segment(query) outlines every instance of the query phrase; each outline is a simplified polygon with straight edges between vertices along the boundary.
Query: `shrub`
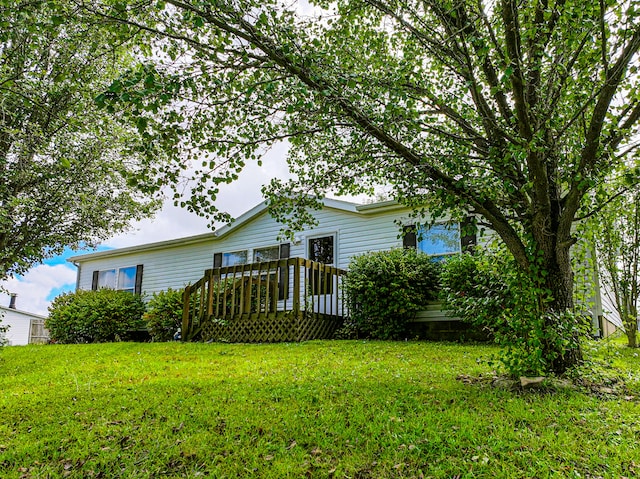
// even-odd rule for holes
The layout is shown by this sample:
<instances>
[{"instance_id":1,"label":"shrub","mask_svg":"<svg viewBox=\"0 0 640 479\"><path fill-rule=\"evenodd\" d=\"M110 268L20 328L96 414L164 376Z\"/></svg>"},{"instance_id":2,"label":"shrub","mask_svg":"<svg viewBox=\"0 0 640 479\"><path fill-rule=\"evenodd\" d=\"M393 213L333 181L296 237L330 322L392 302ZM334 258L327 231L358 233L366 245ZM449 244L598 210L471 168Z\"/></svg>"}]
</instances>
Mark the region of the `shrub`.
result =
<instances>
[{"instance_id":1,"label":"shrub","mask_svg":"<svg viewBox=\"0 0 640 479\"><path fill-rule=\"evenodd\" d=\"M142 316L145 311L145 306L140 297L125 291L117 291L109 289L101 289L96 291L79 291L63 294L54 299L49 308L49 316L45 321L45 326L49 331L52 340L62 343L83 343L106 342L119 340L129 331L144 327Z\"/></svg>"},{"instance_id":2,"label":"shrub","mask_svg":"<svg viewBox=\"0 0 640 479\"><path fill-rule=\"evenodd\" d=\"M479 251L472 255L468 253L452 256L443 263L440 281L441 287L440 296L443 302L443 308L451 311L456 316L465 321L480 327L494 334L499 325L498 321L505 311L513 309L515 303L514 292L510 290L505 277L508 271L516 266L497 256Z\"/></svg>"},{"instance_id":3,"label":"shrub","mask_svg":"<svg viewBox=\"0 0 640 479\"><path fill-rule=\"evenodd\" d=\"M452 314L489 332L501 347L498 359L512 376L529 375L541 375L552 369L550 364L557 358L541 352L563 350L563 346L568 345L576 334L581 334L585 318L577 312L567 312L557 313L544 311L543 306L537 302L536 286L528 276L521 273L512 256L503 249L482 251L477 250L473 255L465 254L450 258L443 266L441 277L443 308L450 310ZM553 324L553 329L547 326Z\"/></svg>"},{"instance_id":4,"label":"shrub","mask_svg":"<svg viewBox=\"0 0 640 479\"><path fill-rule=\"evenodd\" d=\"M405 333L408 321L415 317L415 313L423 308L429 300L437 298L439 267L429 256L411 250L393 249L395 250L369 253L353 258L344 281L344 289L350 317L347 321L345 327L360 336L376 339L398 339Z\"/></svg>"},{"instance_id":5,"label":"shrub","mask_svg":"<svg viewBox=\"0 0 640 479\"><path fill-rule=\"evenodd\" d=\"M154 294L147 305L147 311L143 316L147 328L151 336L153 341L168 341L173 339L176 332L181 327L183 307L183 291L170 289Z\"/></svg>"}]
</instances>

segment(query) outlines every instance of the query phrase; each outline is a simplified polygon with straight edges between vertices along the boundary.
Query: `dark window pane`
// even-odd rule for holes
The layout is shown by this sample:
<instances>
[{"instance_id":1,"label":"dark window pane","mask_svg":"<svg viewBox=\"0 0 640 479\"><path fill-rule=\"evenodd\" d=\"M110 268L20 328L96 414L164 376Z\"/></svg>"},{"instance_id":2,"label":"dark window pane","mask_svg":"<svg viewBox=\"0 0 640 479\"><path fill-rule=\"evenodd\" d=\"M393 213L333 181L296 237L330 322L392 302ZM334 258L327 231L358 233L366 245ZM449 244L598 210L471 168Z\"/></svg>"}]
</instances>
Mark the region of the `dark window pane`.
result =
<instances>
[{"instance_id":1,"label":"dark window pane","mask_svg":"<svg viewBox=\"0 0 640 479\"><path fill-rule=\"evenodd\" d=\"M326 264L334 264L334 236L327 236L323 237L309 239L309 259L318 262Z\"/></svg>"},{"instance_id":2,"label":"dark window pane","mask_svg":"<svg viewBox=\"0 0 640 479\"><path fill-rule=\"evenodd\" d=\"M273 246L275 247L261 248L254 250L254 262L260 262L275 261L280 259L280 246Z\"/></svg>"}]
</instances>

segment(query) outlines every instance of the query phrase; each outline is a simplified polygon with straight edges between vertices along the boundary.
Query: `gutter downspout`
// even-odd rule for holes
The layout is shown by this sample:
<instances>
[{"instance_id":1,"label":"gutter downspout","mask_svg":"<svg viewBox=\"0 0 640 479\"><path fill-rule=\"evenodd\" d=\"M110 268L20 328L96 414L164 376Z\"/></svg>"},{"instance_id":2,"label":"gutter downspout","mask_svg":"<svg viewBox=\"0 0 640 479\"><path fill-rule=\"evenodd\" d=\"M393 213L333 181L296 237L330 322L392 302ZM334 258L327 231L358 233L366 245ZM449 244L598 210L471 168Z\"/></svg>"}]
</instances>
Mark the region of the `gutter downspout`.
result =
<instances>
[{"instance_id":1,"label":"gutter downspout","mask_svg":"<svg viewBox=\"0 0 640 479\"><path fill-rule=\"evenodd\" d=\"M76 283L75 290L78 291L80 284L81 268L80 264L74 261L71 261L71 262L77 269L76 279Z\"/></svg>"}]
</instances>

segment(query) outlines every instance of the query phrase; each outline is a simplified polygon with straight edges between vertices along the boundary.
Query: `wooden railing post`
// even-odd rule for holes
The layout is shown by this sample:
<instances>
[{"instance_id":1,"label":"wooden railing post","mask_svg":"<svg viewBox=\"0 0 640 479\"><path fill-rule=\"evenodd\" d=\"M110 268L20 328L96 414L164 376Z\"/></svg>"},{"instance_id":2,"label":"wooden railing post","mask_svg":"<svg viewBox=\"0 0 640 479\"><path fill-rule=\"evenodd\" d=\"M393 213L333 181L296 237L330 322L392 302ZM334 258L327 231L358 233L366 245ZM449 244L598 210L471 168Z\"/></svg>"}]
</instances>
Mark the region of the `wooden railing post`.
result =
<instances>
[{"instance_id":1,"label":"wooden railing post","mask_svg":"<svg viewBox=\"0 0 640 479\"><path fill-rule=\"evenodd\" d=\"M214 291L213 270L208 268L205 272L207 287L206 292L207 290L206 308L204 314L205 319L209 319L213 313L213 295Z\"/></svg>"},{"instance_id":2,"label":"wooden railing post","mask_svg":"<svg viewBox=\"0 0 640 479\"><path fill-rule=\"evenodd\" d=\"M188 338L190 327L190 305L191 285L186 285L183 295L183 311L182 320L181 335L182 341L186 341Z\"/></svg>"},{"instance_id":3,"label":"wooden railing post","mask_svg":"<svg viewBox=\"0 0 640 479\"><path fill-rule=\"evenodd\" d=\"M300 291L301 283L300 284L301 265L302 259L296 258L293 264L293 298L292 309L294 314L296 318L300 316L300 299L301 289Z\"/></svg>"}]
</instances>

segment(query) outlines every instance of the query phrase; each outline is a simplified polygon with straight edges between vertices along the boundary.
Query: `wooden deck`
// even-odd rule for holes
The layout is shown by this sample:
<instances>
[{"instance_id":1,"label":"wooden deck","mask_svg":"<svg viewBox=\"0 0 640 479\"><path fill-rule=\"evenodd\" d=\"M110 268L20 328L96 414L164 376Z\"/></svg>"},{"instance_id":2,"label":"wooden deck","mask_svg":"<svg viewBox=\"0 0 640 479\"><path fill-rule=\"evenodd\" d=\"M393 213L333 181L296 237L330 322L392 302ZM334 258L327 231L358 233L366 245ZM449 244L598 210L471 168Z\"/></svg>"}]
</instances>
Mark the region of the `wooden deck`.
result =
<instances>
[{"instance_id":1,"label":"wooden deck","mask_svg":"<svg viewBox=\"0 0 640 479\"><path fill-rule=\"evenodd\" d=\"M292 258L281 260L210 269L194 284L186 287L184 294L182 336L184 340L224 341L233 342L280 342L330 338L343 321L344 309L342 294L342 281L345 271L331 266L300 258Z\"/></svg>"}]
</instances>

